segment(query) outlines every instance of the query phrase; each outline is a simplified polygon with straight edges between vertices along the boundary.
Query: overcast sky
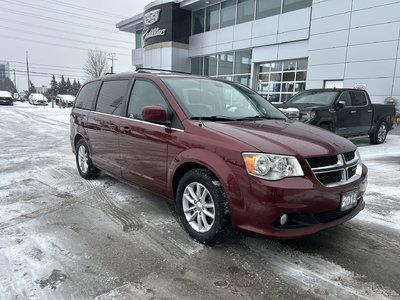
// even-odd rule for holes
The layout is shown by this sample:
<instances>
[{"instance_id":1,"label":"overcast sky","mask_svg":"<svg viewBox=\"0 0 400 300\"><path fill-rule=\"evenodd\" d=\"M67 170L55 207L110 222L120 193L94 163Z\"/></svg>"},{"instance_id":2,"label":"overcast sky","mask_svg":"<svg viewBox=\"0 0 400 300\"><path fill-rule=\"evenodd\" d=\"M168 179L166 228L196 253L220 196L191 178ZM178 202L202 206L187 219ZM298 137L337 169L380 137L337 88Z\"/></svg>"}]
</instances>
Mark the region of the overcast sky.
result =
<instances>
[{"instance_id":1,"label":"overcast sky","mask_svg":"<svg viewBox=\"0 0 400 300\"><path fill-rule=\"evenodd\" d=\"M5 60L10 62L10 69L15 69L18 90L27 90L26 63L26 51L28 51L30 78L35 86L49 85L52 76L42 73L54 73L58 82L61 77L55 74L62 74L71 79L79 79L83 83L86 77L82 69L87 57L87 49L100 49L109 53L115 53L114 71L119 72L133 70L131 63L131 53L134 43L134 34L121 32L114 26L119 22L142 12L144 7L153 0L86 0L82 1L74 0L0 0L0 61ZM11 70L11 78L13 81L13 74Z\"/></svg>"}]
</instances>

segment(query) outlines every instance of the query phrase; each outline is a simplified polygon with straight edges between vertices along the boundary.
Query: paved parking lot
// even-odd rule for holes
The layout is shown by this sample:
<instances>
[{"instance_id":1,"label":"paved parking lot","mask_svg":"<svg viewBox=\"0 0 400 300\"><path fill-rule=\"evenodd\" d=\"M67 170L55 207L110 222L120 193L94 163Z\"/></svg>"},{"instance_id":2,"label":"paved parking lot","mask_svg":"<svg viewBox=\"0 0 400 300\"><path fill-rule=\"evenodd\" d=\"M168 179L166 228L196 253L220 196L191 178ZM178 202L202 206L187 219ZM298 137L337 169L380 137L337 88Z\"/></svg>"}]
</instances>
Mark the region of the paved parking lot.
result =
<instances>
[{"instance_id":1,"label":"paved parking lot","mask_svg":"<svg viewBox=\"0 0 400 300\"><path fill-rule=\"evenodd\" d=\"M68 109L34 107L23 103L12 107L0 106L0 299L260 299L400 299L400 135L389 135L386 144L371 146L367 138L358 138L351 140L358 145L364 162L369 168L369 184L365 198L367 208L350 222L305 238L287 241L275 241L236 232L222 243L212 247L201 245L190 238L177 222L174 210L158 197L144 190L127 185L105 175L94 181L83 180L76 171L74 158L69 143Z\"/></svg>"}]
</instances>

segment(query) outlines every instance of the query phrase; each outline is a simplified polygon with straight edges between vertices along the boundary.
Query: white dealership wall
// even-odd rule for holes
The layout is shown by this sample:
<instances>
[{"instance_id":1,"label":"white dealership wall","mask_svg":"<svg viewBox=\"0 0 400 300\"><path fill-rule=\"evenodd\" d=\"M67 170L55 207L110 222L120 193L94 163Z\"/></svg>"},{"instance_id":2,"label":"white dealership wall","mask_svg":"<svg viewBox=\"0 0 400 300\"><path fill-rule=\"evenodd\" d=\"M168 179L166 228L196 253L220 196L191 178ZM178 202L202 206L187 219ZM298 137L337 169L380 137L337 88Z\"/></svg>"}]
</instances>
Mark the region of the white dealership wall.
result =
<instances>
[{"instance_id":1,"label":"white dealership wall","mask_svg":"<svg viewBox=\"0 0 400 300\"><path fill-rule=\"evenodd\" d=\"M308 58L307 89L324 87L324 81L343 80L343 87L352 87L357 84L365 85L374 103L382 103L386 97L400 98L400 0L313 0L312 7L302 9L266 18L190 36L188 49L179 48L171 54L171 49L162 45L133 50L132 55L133 64L156 68L169 68L187 71L190 67L190 58L235 50L252 49L253 77L253 87L256 87L256 67L258 63L289 59ZM201 1L190 1L198 5Z\"/></svg>"},{"instance_id":2,"label":"white dealership wall","mask_svg":"<svg viewBox=\"0 0 400 300\"><path fill-rule=\"evenodd\" d=\"M307 89L323 87L324 80L344 80L344 87L352 87L356 84L365 84L373 102L380 103L388 96L400 98L400 52L399 48L400 36L400 1L386 0L313 0L308 53Z\"/></svg>"}]
</instances>

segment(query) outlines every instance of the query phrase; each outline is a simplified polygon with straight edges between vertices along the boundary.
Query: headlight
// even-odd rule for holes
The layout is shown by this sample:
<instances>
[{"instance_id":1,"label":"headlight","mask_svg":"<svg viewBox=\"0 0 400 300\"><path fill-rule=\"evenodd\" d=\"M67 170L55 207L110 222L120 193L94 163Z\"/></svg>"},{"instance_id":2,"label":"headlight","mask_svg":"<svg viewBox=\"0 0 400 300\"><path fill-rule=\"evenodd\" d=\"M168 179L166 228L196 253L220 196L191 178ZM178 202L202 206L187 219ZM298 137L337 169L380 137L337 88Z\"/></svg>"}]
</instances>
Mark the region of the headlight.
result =
<instances>
[{"instance_id":1,"label":"headlight","mask_svg":"<svg viewBox=\"0 0 400 300\"><path fill-rule=\"evenodd\" d=\"M248 174L268 180L278 180L287 177L304 176L303 171L298 161L295 157L278 155L273 154L255 153L244 153L242 154Z\"/></svg>"},{"instance_id":2,"label":"headlight","mask_svg":"<svg viewBox=\"0 0 400 300\"><path fill-rule=\"evenodd\" d=\"M314 120L315 115L315 111L308 111L306 112L302 112L301 115L301 120L305 122L308 122L312 120L313 118Z\"/></svg>"}]
</instances>

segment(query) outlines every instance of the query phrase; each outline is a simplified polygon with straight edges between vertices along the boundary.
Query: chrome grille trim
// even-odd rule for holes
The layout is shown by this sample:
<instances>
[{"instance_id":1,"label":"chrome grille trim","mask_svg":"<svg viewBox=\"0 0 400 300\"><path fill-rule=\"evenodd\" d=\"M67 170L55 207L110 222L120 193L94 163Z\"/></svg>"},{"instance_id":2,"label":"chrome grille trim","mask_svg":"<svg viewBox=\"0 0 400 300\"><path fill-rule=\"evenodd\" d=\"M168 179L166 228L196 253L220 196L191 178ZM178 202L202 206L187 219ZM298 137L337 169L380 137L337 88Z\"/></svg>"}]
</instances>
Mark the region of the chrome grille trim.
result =
<instances>
[{"instance_id":1,"label":"chrome grille trim","mask_svg":"<svg viewBox=\"0 0 400 300\"><path fill-rule=\"evenodd\" d=\"M354 154L354 158L349 161L346 161L346 157L349 158L349 153L345 153L337 155L337 163L333 165L328 165L320 167L312 168L308 160L307 159L308 164L313 172L314 175L319 182L323 185L327 187L333 187L342 185L347 184L356 180L361 176L356 174L356 169L360 161L358 157ZM323 175L329 173L336 173L336 175L339 171L341 175L340 181L330 182L323 182L320 180L326 180L327 176ZM337 178L340 176L336 176Z\"/></svg>"}]
</instances>

